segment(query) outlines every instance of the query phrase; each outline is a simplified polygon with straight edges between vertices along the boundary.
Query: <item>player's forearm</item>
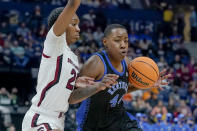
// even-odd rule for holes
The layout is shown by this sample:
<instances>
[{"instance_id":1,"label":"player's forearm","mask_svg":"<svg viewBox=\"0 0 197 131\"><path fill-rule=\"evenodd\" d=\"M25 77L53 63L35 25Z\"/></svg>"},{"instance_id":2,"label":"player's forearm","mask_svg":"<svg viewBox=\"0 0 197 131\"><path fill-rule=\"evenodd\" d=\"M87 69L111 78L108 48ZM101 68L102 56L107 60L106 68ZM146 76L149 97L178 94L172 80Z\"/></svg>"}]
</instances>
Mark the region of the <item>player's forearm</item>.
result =
<instances>
[{"instance_id":1,"label":"player's forearm","mask_svg":"<svg viewBox=\"0 0 197 131\"><path fill-rule=\"evenodd\" d=\"M69 0L68 3L69 6L76 8L78 8L78 7L80 4L81 0Z\"/></svg>"},{"instance_id":2,"label":"player's forearm","mask_svg":"<svg viewBox=\"0 0 197 131\"><path fill-rule=\"evenodd\" d=\"M99 85L93 85L95 86L91 86L84 88L78 88L72 92L70 96L68 101L70 105L71 104L75 104L80 102L93 95L102 90L99 88Z\"/></svg>"},{"instance_id":3,"label":"player's forearm","mask_svg":"<svg viewBox=\"0 0 197 131\"><path fill-rule=\"evenodd\" d=\"M59 36L63 34L71 21L76 11L80 5L81 0L69 0L68 3L61 14L59 16L54 25L54 33L57 35L55 36Z\"/></svg>"}]
</instances>

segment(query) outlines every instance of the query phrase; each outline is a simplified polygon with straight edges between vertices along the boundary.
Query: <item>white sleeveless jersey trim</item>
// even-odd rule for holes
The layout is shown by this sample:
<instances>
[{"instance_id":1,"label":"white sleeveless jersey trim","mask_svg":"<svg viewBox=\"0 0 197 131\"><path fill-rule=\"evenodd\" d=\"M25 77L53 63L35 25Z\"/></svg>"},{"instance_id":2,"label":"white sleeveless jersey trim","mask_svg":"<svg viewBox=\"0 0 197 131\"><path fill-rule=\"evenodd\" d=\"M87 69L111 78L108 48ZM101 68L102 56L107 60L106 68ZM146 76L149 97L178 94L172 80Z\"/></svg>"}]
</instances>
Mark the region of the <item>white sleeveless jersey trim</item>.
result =
<instances>
[{"instance_id":1,"label":"white sleeveless jersey trim","mask_svg":"<svg viewBox=\"0 0 197 131\"><path fill-rule=\"evenodd\" d=\"M37 87L36 88L37 94L33 97L32 102L32 104L41 108L53 111L64 112L66 112L68 108L68 100L70 95L73 90L73 86L78 73L78 59L76 55L71 51L66 42L66 35L65 33L62 35L58 37L54 34L53 30L53 26L48 33L46 39L44 43L44 48L43 53L49 57L43 56L42 57L40 67L38 75Z\"/></svg>"}]
</instances>

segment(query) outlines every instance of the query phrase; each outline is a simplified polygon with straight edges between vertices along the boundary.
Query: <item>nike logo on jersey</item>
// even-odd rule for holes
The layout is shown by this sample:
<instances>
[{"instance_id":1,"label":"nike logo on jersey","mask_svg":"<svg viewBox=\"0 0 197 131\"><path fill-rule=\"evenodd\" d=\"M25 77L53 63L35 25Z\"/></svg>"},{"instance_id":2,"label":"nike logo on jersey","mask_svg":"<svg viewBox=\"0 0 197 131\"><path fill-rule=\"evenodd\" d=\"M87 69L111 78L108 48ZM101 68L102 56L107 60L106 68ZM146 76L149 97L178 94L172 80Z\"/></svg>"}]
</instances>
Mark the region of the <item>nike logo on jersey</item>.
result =
<instances>
[{"instance_id":1,"label":"nike logo on jersey","mask_svg":"<svg viewBox=\"0 0 197 131\"><path fill-rule=\"evenodd\" d=\"M71 64L79 71L78 65L77 67L69 57L67 62Z\"/></svg>"}]
</instances>

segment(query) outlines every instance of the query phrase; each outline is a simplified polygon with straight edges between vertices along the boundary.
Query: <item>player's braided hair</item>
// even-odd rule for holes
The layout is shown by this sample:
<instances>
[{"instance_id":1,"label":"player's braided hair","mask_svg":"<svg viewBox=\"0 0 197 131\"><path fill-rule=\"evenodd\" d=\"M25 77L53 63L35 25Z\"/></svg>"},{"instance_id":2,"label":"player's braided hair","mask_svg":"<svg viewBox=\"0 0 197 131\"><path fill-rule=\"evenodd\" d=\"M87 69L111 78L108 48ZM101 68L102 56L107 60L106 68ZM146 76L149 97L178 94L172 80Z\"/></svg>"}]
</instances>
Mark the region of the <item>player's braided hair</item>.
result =
<instances>
[{"instance_id":1,"label":"player's braided hair","mask_svg":"<svg viewBox=\"0 0 197 131\"><path fill-rule=\"evenodd\" d=\"M52 10L48 18L48 24L49 28L51 28L57 19L59 15L60 15L64 8L65 7L60 7L58 8L54 8L56 9Z\"/></svg>"}]
</instances>

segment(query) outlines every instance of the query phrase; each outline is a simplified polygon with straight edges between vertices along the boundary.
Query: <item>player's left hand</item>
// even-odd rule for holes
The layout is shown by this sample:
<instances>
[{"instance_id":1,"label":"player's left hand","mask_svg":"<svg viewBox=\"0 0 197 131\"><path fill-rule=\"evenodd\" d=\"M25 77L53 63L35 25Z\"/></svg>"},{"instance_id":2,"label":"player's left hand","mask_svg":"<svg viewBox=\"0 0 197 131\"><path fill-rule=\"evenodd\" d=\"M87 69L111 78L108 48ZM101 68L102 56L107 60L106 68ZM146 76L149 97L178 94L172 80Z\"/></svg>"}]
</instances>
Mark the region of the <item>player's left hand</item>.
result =
<instances>
[{"instance_id":1,"label":"player's left hand","mask_svg":"<svg viewBox=\"0 0 197 131\"><path fill-rule=\"evenodd\" d=\"M167 80L170 76L171 78L171 74L166 74L166 71L168 70L165 69L161 71L159 75L159 77L157 81L157 83L156 81L152 88L157 88L161 90L163 90L163 86L165 86L169 84L169 81L168 83ZM165 80L166 82L164 82Z\"/></svg>"},{"instance_id":2,"label":"player's left hand","mask_svg":"<svg viewBox=\"0 0 197 131\"><path fill-rule=\"evenodd\" d=\"M75 86L77 88L84 88L88 86L89 85L94 85L95 84L94 79L94 78L87 77L85 76L81 76L83 77L79 77L76 79Z\"/></svg>"}]
</instances>

